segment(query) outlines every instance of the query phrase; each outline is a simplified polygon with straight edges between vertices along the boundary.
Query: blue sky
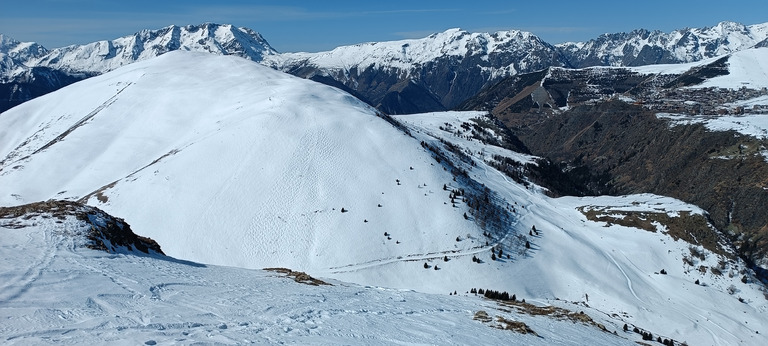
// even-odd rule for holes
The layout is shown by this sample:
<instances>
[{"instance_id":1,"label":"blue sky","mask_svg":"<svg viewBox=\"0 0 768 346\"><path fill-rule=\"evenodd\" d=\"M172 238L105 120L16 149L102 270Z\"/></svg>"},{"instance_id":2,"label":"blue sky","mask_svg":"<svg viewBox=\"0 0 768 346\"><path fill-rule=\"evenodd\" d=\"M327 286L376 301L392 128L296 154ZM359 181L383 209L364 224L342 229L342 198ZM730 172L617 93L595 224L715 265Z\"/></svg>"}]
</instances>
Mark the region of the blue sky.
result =
<instances>
[{"instance_id":1,"label":"blue sky","mask_svg":"<svg viewBox=\"0 0 768 346\"><path fill-rule=\"evenodd\" d=\"M184 1L148 0L117 1L105 0L0 0L0 32L21 41L35 41L49 48L126 36L146 28L155 29L173 24L182 25L208 22L225 23L252 28L260 33L280 52L329 50L336 46L363 42L417 38L456 27L475 32L517 29L532 32L548 42L585 41L602 33L629 31L639 28L669 32L680 28L713 26L724 20L753 24L768 22L768 1L709 1L661 1L651 0L627 2L619 1L475 1L471 0L455 1L386 0L382 1L302 1L188 0Z\"/></svg>"}]
</instances>

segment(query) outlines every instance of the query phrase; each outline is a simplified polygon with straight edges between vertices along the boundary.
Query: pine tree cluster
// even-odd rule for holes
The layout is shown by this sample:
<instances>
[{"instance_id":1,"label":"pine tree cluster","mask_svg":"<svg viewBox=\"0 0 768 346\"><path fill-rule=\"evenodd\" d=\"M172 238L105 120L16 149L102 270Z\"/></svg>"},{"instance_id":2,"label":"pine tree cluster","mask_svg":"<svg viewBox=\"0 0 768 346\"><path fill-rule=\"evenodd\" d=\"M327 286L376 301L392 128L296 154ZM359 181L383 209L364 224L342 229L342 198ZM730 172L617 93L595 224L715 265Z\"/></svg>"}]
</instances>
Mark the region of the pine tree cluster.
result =
<instances>
[{"instance_id":1,"label":"pine tree cluster","mask_svg":"<svg viewBox=\"0 0 768 346\"><path fill-rule=\"evenodd\" d=\"M510 298L509 293L505 291L503 292L487 289L479 289L471 288L470 293L483 295L485 298L506 301L516 301L516 295L513 294Z\"/></svg>"}]
</instances>

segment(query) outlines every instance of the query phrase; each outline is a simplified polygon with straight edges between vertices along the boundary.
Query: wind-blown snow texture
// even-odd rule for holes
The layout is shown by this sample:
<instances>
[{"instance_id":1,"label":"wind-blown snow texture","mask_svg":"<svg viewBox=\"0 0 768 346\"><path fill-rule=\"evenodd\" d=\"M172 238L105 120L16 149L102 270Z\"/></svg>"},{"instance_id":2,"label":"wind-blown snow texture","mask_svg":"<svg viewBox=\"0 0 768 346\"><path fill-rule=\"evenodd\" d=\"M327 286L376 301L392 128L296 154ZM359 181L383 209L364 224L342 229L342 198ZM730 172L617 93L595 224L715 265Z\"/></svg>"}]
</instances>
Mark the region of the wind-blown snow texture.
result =
<instances>
[{"instance_id":1,"label":"wind-blown snow texture","mask_svg":"<svg viewBox=\"0 0 768 346\"><path fill-rule=\"evenodd\" d=\"M464 344L469 345L492 344L568 345L576 342L586 344L632 345L638 336L626 332L602 318L596 319L612 330L618 330L619 335L603 332L597 326L542 316L532 316L504 309L494 302L470 295L446 296L332 282L336 286L308 286L266 271L202 265L159 255L146 255L136 252L107 253L83 248L85 239L78 234L88 231L89 225L71 217L62 219L41 216L0 219L0 273L3 279L0 283L0 338L3 344L114 344L118 345L287 343L336 345L343 344ZM498 317L524 323L538 335L524 334L493 327ZM475 313L482 310L487 312L494 322L472 320ZM13 228L6 227L11 221L17 225Z\"/></svg>"},{"instance_id":2,"label":"wind-blown snow texture","mask_svg":"<svg viewBox=\"0 0 768 346\"><path fill-rule=\"evenodd\" d=\"M349 282L433 293L466 292L473 286L504 290L538 304L578 304L594 317L614 330L627 322L660 335L695 344L764 344L766 304L757 284L740 281L745 264L707 252L691 266L682 260L690 255L689 245L664 234L590 221L576 209L582 206L701 213L700 209L666 197L648 196L549 199L538 189L516 184L484 162L493 153L526 163L532 159L437 129L448 122L455 129L483 113L435 113L398 117L411 129L414 139L378 116L374 110L341 91L278 72L240 58L177 51L84 81L14 108L0 117L0 204L11 205L52 198L80 199L126 219L136 233L156 239L166 253L185 260L247 268L286 267ZM157 319L163 321L146 339L158 337L157 329L203 328L188 332L195 336L248 332L240 322L256 325L253 315L282 316L281 322L263 322L270 341L291 340L292 324L331 309L327 304L316 310L298 294L275 311L257 295L242 294L256 290L265 274L231 269L203 270L140 257L113 264L85 259L87 266L109 270L104 279L95 274L71 273L104 288L73 319L76 331L99 331L99 325L143 329ZM468 175L495 193L494 202L515 211L507 226L486 238L460 199L454 207L442 184L451 189L464 187L419 142L441 148L438 138L454 143L476 163ZM36 337L58 307L42 301L42 295L32 295L29 301L11 301L2 314L17 318L32 306L43 305L39 324L30 331L14 321L12 335ZM384 311L398 302L387 293L369 298L379 304L370 309L330 298L342 326L351 317L346 311ZM410 294L406 299L419 301L414 309L451 300ZM175 303L144 309L156 285L160 299L173 299ZM66 293L70 281L61 279L68 271L51 269L51 278ZM725 275L698 272L697 266L718 267L723 259ZM6 262L5 273L46 272L38 269L13 269L16 262ZM491 260L491 248L502 247L510 259ZM409 340L423 343L427 334L445 335L443 326ZM92 293L75 290L66 298L81 301ZM398 324L392 327L414 332L426 324L414 321L413 328ZM240 307L255 304L258 312L239 315ZM432 310L420 313L430 321L444 317ZM221 296L222 309L202 303ZM109 296L114 285L125 286L121 296ZM470 315L465 303L457 303L462 316ZM357 337L355 333L330 334L325 337ZM347 298L360 288L351 288L340 295ZM35 293L38 286L32 284L21 290ZM480 335L472 328L461 336ZM373 342L398 341L387 336ZM533 225L541 234L528 236ZM176 316L178 306L189 312ZM52 328L41 335L58 334ZM300 335L314 335L311 328Z\"/></svg>"}]
</instances>

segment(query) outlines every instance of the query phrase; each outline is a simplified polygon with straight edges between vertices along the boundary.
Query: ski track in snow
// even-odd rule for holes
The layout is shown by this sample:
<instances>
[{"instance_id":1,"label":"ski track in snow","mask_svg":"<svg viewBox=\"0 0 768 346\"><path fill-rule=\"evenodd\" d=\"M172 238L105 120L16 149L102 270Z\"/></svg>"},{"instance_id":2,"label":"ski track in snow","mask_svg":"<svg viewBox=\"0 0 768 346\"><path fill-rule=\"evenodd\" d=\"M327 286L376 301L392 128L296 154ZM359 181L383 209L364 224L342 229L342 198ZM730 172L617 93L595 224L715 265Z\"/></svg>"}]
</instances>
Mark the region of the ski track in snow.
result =
<instances>
[{"instance_id":1,"label":"ski track in snow","mask_svg":"<svg viewBox=\"0 0 768 346\"><path fill-rule=\"evenodd\" d=\"M48 268L55 258L57 249L61 247L61 239L56 239L52 237L46 232L43 242L44 246L41 256L33 260L29 266L25 269L23 274L18 277L6 281L0 289L0 302L6 302L15 300L21 296L35 284L42 274L44 270ZM33 244L33 234L27 233L28 244Z\"/></svg>"},{"instance_id":2,"label":"ski track in snow","mask_svg":"<svg viewBox=\"0 0 768 346\"><path fill-rule=\"evenodd\" d=\"M611 255L607 253L602 253L613 262L625 278L626 280L627 287L633 296L639 301L645 303L642 299L640 299L634 290L632 286L632 281L616 260Z\"/></svg>"}]
</instances>

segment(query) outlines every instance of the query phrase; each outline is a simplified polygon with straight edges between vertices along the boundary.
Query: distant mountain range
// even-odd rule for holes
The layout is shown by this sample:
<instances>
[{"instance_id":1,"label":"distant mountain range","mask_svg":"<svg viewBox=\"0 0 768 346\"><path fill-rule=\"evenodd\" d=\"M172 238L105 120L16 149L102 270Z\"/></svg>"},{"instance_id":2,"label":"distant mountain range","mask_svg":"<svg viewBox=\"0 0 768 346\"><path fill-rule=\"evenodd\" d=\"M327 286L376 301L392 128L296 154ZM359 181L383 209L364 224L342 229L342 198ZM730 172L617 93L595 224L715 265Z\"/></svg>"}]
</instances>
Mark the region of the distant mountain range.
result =
<instances>
[{"instance_id":1,"label":"distant mountain range","mask_svg":"<svg viewBox=\"0 0 768 346\"><path fill-rule=\"evenodd\" d=\"M146 30L110 41L103 41L49 50L35 43L25 43L0 35L0 111L79 80L175 50L203 51L216 54L240 56L298 76L311 79L344 89L386 113L401 114L452 109L481 90L504 77L541 70L553 66L576 68L591 66L636 66L652 64L691 62L768 44L768 23L747 26L731 22L722 22L713 27L677 30L670 33L657 31L637 30L627 33L605 34L588 42L553 44L547 43L532 33L514 30L491 33L471 33L456 28L420 39L364 43L317 53L277 53L259 33L250 29L209 23L199 25L171 26L156 30Z\"/></svg>"}]
</instances>

